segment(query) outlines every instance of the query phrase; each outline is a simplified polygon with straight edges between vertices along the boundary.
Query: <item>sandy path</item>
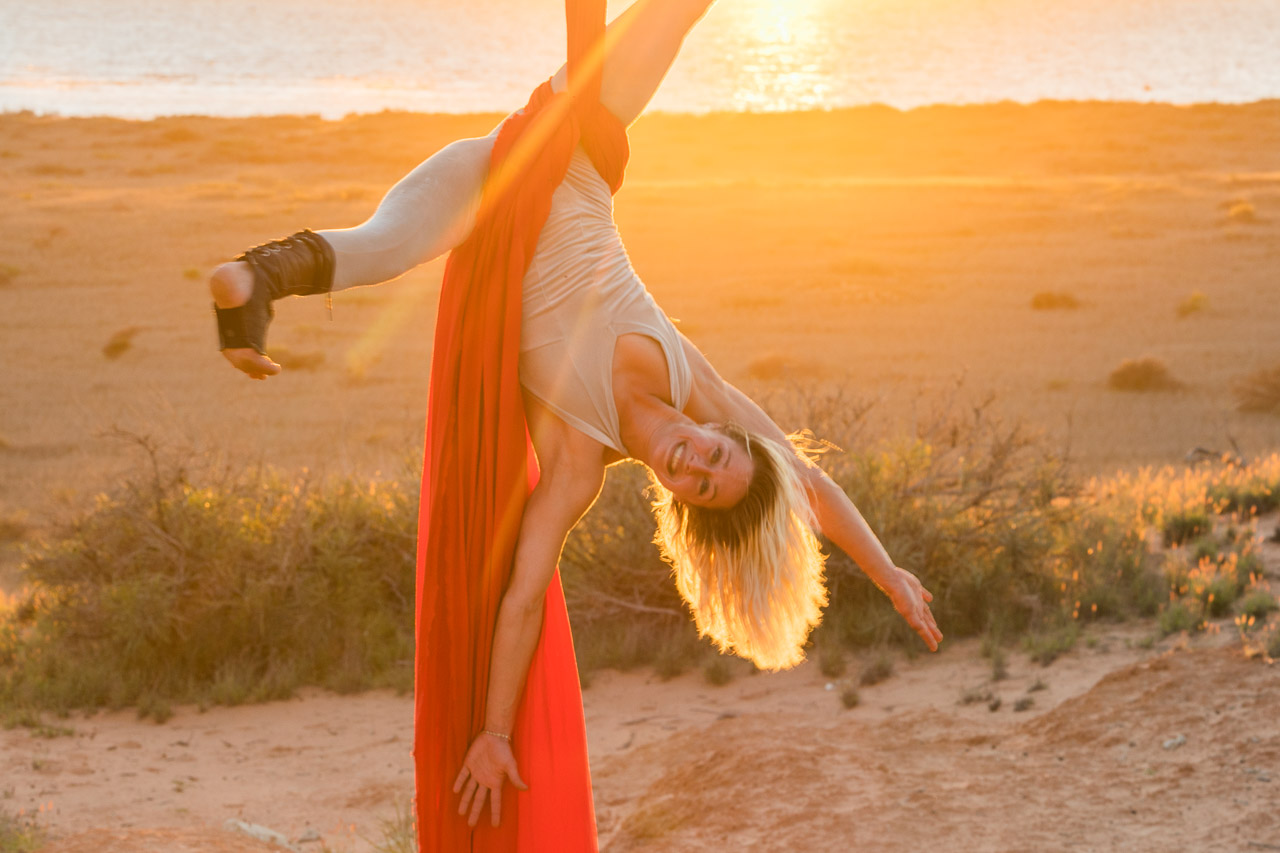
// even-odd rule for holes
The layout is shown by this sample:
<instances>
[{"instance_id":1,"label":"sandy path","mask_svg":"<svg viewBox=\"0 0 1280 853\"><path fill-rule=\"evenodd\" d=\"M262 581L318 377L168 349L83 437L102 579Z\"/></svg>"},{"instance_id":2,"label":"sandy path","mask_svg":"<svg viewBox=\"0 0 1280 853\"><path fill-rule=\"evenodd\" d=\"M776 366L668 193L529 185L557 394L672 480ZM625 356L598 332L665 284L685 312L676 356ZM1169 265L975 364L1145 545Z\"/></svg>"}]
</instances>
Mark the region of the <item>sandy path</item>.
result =
<instances>
[{"instance_id":1,"label":"sandy path","mask_svg":"<svg viewBox=\"0 0 1280 853\"><path fill-rule=\"evenodd\" d=\"M1242 850L1251 842L1280 845L1280 680L1273 665L1245 659L1222 634L1139 651L1140 628L1105 631L1047 669L1013 655L1009 679L989 684L989 664L967 643L936 657L898 661L893 679L862 691L860 707L846 711L814 665L786 674L743 676L724 687L711 687L694 673L663 683L650 673L600 673L586 695L602 850L824 850L843 844L945 845L946 850ZM48 851L259 850L265 846L222 829L228 817L265 825L296 839L314 829L302 850L365 851L382 838L382 824L411 791L409 700L382 692L346 698L313 692L295 701L241 708L183 709L165 726L141 722L130 712L73 720L75 736L44 740L19 730L2 733L5 806L12 810L50 804L40 818L54 838ZM963 689L985 685L1003 700L999 711L957 703ZM1036 703L1023 714L1011 709L1025 695ZM1162 742L1180 735L1186 744L1167 750ZM1048 689L1026 692L1039 679Z\"/></svg>"}]
</instances>

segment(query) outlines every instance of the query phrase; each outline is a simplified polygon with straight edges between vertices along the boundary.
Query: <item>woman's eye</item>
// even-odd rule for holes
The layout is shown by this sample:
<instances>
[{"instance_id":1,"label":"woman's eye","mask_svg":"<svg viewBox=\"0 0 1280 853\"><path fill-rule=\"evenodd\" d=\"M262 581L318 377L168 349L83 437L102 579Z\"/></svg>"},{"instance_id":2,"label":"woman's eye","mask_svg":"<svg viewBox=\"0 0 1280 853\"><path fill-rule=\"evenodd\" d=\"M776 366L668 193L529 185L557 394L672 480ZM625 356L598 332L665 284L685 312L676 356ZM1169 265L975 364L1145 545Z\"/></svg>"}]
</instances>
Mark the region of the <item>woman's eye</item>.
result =
<instances>
[{"instance_id":1,"label":"woman's eye","mask_svg":"<svg viewBox=\"0 0 1280 853\"><path fill-rule=\"evenodd\" d=\"M722 456L722 448L716 447L711 454L710 461L714 463L718 462Z\"/></svg>"},{"instance_id":2,"label":"woman's eye","mask_svg":"<svg viewBox=\"0 0 1280 853\"><path fill-rule=\"evenodd\" d=\"M698 491L699 496L705 496L709 489L709 481L705 478L700 481Z\"/></svg>"}]
</instances>

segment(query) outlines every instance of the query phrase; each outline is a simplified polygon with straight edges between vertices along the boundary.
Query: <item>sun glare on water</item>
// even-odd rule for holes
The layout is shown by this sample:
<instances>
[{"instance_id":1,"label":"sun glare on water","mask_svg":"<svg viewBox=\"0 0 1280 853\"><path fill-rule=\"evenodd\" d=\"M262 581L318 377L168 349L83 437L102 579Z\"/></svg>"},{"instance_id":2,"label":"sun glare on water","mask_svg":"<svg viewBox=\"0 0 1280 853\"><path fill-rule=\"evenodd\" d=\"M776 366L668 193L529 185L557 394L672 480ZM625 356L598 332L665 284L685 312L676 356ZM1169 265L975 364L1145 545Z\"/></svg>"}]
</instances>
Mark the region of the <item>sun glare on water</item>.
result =
<instances>
[{"instance_id":1,"label":"sun glare on water","mask_svg":"<svg viewBox=\"0 0 1280 853\"><path fill-rule=\"evenodd\" d=\"M736 6L721 33L725 70L733 80L732 100L738 108L754 111L778 111L821 107L832 87L832 70L826 60L828 55L827 30L823 23L839 0L757 0L753 3Z\"/></svg>"}]
</instances>

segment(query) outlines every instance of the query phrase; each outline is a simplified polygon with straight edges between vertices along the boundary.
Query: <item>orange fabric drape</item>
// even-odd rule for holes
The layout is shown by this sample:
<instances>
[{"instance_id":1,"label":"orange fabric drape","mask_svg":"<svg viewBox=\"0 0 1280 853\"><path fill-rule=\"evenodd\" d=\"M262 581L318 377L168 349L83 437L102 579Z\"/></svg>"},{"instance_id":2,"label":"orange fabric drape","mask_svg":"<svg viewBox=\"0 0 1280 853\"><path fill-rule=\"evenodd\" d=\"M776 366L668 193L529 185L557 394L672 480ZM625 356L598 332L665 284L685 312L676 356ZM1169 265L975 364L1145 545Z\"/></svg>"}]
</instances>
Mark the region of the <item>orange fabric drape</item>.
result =
<instances>
[{"instance_id":1,"label":"orange fabric drape","mask_svg":"<svg viewBox=\"0 0 1280 853\"><path fill-rule=\"evenodd\" d=\"M414 751L419 848L432 853L523 853L596 851L597 847L582 702L569 624L557 571L546 594L543 630L528 674L513 736L515 755L529 792L505 785L501 827L490 828L488 809L474 832L456 812L458 799L451 789L470 743L483 727L492 642L498 607L509 579L524 503L538 476L528 436L518 375L522 281L551 205L552 193L563 179L575 147L581 143L614 191L620 186L628 154L625 128L598 103L605 0L566 0L571 92L555 94L546 82L504 124L496 141L476 229L449 257L441 293L433 355L419 523L417 582Z\"/></svg>"}]
</instances>

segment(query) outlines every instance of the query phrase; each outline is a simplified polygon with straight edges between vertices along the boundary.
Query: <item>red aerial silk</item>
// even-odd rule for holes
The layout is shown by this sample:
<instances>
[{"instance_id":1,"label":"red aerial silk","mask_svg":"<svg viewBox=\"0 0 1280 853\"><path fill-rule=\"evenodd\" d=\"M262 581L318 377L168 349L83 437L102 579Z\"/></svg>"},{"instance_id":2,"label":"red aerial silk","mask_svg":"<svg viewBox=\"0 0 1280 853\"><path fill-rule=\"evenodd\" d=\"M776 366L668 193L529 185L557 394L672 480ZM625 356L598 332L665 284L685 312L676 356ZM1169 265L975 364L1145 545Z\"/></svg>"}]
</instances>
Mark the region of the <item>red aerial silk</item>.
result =
<instances>
[{"instance_id":1,"label":"red aerial silk","mask_svg":"<svg viewBox=\"0 0 1280 853\"><path fill-rule=\"evenodd\" d=\"M448 259L440 300L433 355L419 523L417 583L414 753L419 850L439 853L505 851L571 853L597 850L582 701L568 619L558 571L547 590L541 636L529 670L513 734L513 749L528 792L504 786L501 827L491 828L487 809L474 832L456 812L459 799L451 790L471 741L483 729L492 643L498 607L509 580L523 505L539 474L527 431L518 374L522 281L550 209L552 194L565 176L574 148L580 143L616 193L629 154L624 126L598 103L606 0L566 0L571 91L557 94L544 82L524 108L507 119L496 139L476 230Z\"/></svg>"}]
</instances>

